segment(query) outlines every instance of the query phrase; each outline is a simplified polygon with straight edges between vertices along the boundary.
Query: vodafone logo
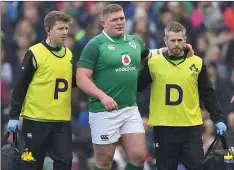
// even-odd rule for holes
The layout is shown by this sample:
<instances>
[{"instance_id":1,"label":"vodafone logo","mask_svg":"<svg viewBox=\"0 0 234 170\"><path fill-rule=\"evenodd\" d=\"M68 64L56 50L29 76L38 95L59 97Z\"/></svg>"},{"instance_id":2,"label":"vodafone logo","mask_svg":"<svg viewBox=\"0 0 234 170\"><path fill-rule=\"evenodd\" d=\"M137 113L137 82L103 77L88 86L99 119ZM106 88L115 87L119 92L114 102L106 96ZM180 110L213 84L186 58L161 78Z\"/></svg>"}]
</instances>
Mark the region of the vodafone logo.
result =
<instances>
[{"instance_id":1,"label":"vodafone logo","mask_svg":"<svg viewBox=\"0 0 234 170\"><path fill-rule=\"evenodd\" d=\"M131 62L131 59L129 55L123 55L122 58L122 62L124 66L128 66Z\"/></svg>"},{"instance_id":2,"label":"vodafone logo","mask_svg":"<svg viewBox=\"0 0 234 170\"><path fill-rule=\"evenodd\" d=\"M137 68L134 66L130 67L132 66L129 66L131 62L131 59L129 55L122 55L122 62L124 66L119 68L116 68L115 71L121 73L122 72L123 73L133 71L137 71Z\"/></svg>"}]
</instances>

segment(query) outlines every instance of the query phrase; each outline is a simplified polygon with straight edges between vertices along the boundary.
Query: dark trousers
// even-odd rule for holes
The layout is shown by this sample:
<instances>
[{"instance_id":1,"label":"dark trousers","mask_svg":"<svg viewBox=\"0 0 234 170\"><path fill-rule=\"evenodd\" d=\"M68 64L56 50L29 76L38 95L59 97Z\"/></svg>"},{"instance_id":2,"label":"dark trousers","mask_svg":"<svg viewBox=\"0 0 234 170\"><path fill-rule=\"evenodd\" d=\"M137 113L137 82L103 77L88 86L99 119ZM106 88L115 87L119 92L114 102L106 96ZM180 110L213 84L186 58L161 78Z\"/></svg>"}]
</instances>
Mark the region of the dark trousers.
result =
<instances>
[{"instance_id":1,"label":"dark trousers","mask_svg":"<svg viewBox=\"0 0 234 170\"><path fill-rule=\"evenodd\" d=\"M156 145L156 158L158 170L177 170L178 162L183 163L187 170L202 170L202 161L204 157L203 145L202 140L202 126L186 127L170 127L158 126L153 128L155 147Z\"/></svg>"},{"instance_id":2,"label":"dark trousers","mask_svg":"<svg viewBox=\"0 0 234 170\"><path fill-rule=\"evenodd\" d=\"M41 122L24 119L23 122L22 130L25 142L25 152L26 154L30 153L33 158L32 160L23 160L22 158L21 165L21 169L26 170L42 170L45 157L47 152L53 161L54 161L53 166L54 170L71 170L72 162L72 136L71 123L70 121L64 122Z\"/></svg>"}]
</instances>

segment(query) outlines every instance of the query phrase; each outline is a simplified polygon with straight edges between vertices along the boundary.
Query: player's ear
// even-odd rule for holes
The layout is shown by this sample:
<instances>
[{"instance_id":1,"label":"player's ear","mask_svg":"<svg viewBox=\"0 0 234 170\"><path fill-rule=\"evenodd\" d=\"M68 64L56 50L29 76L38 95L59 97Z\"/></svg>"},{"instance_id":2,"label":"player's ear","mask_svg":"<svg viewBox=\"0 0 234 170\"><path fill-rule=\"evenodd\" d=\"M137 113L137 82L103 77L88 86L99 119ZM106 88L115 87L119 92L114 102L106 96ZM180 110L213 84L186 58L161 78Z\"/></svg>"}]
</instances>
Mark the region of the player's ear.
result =
<instances>
[{"instance_id":1,"label":"player's ear","mask_svg":"<svg viewBox=\"0 0 234 170\"><path fill-rule=\"evenodd\" d=\"M105 24L106 25L104 20L101 20L100 22L103 28L105 28Z\"/></svg>"},{"instance_id":2,"label":"player's ear","mask_svg":"<svg viewBox=\"0 0 234 170\"><path fill-rule=\"evenodd\" d=\"M50 32L50 28L48 27L46 27L46 33L49 34Z\"/></svg>"},{"instance_id":3,"label":"player's ear","mask_svg":"<svg viewBox=\"0 0 234 170\"><path fill-rule=\"evenodd\" d=\"M103 15L103 13L100 17L100 23L104 29L106 26L107 15Z\"/></svg>"}]
</instances>

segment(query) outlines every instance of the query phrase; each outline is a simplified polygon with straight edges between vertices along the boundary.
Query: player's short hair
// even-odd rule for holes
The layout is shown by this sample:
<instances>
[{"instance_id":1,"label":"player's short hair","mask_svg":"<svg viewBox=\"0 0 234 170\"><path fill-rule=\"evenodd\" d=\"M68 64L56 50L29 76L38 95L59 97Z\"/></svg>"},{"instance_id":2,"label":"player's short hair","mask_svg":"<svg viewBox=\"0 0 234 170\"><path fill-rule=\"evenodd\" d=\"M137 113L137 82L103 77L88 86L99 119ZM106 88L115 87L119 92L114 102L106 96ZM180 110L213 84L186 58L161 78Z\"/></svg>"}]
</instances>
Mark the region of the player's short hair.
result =
<instances>
[{"instance_id":1,"label":"player's short hair","mask_svg":"<svg viewBox=\"0 0 234 170\"><path fill-rule=\"evenodd\" d=\"M55 26L56 21L61 21L63 22L70 23L72 20L71 16L68 15L62 12L58 11L53 11L49 13L45 16L44 23L44 28L49 27L49 28L53 28L54 24Z\"/></svg>"},{"instance_id":2,"label":"player's short hair","mask_svg":"<svg viewBox=\"0 0 234 170\"><path fill-rule=\"evenodd\" d=\"M123 8L118 4L110 4L106 6L105 6L102 13L102 16L104 16L108 14L117 12L122 11L123 11Z\"/></svg>"},{"instance_id":3,"label":"player's short hair","mask_svg":"<svg viewBox=\"0 0 234 170\"><path fill-rule=\"evenodd\" d=\"M165 36L167 36L170 31L178 33L179 32L183 32L185 36L186 34L186 28L181 24L177 22L171 22L168 24L167 25L164 31L165 31Z\"/></svg>"}]
</instances>

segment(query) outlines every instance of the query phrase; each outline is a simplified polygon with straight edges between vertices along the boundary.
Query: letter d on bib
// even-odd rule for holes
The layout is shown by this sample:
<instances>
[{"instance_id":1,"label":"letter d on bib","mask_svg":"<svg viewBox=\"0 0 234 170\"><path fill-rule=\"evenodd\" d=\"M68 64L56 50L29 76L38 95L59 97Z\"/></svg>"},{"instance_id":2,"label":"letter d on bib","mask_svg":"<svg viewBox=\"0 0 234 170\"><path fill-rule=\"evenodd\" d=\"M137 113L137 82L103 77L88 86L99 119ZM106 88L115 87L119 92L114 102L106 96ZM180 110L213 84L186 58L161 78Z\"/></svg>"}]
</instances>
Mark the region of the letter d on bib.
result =
<instances>
[{"instance_id":1,"label":"letter d on bib","mask_svg":"<svg viewBox=\"0 0 234 170\"><path fill-rule=\"evenodd\" d=\"M182 102L183 96L183 92L182 88L178 85L174 84L166 84L166 105L178 105ZM177 90L179 95L177 96L179 96L177 100L175 101L171 101L170 99L171 93L171 89L173 89Z\"/></svg>"}]
</instances>

